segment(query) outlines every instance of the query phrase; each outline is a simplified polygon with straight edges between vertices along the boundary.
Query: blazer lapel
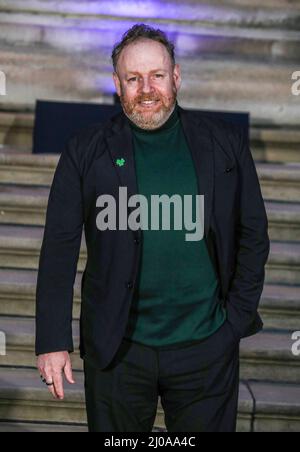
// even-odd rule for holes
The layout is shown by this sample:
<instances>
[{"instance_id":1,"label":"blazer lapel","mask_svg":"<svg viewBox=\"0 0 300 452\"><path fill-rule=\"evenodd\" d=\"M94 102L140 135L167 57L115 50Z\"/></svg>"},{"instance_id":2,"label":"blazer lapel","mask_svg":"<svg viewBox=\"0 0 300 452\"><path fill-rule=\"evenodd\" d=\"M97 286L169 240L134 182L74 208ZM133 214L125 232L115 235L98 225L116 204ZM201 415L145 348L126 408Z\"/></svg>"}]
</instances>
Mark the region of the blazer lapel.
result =
<instances>
[{"instance_id":1,"label":"blazer lapel","mask_svg":"<svg viewBox=\"0 0 300 452\"><path fill-rule=\"evenodd\" d=\"M113 125L106 137L106 140L113 164L119 180L119 186L127 187L127 192L128 198L134 195L138 194L138 189L136 172L133 148L132 135L131 129L129 123L125 114L122 112L113 118L112 117ZM129 212L136 209L132 207L128 207L128 214ZM141 235L141 230L136 231L132 231L136 234Z\"/></svg>"},{"instance_id":2,"label":"blazer lapel","mask_svg":"<svg viewBox=\"0 0 300 452\"><path fill-rule=\"evenodd\" d=\"M114 167L117 173L121 186L126 186L128 189L128 197L134 194L137 194L137 181L136 177L134 157L132 140L132 136L129 123L126 120L125 114L121 113L116 119L111 130L112 133L108 136L106 138Z\"/></svg>"},{"instance_id":3,"label":"blazer lapel","mask_svg":"<svg viewBox=\"0 0 300 452\"><path fill-rule=\"evenodd\" d=\"M204 195L204 234L207 238L210 228L212 211L214 187L214 150L212 138L207 128L202 122L200 118L195 115L192 111L185 110L179 107L179 112L181 119L184 132L193 158L197 174L199 195Z\"/></svg>"}]
</instances>

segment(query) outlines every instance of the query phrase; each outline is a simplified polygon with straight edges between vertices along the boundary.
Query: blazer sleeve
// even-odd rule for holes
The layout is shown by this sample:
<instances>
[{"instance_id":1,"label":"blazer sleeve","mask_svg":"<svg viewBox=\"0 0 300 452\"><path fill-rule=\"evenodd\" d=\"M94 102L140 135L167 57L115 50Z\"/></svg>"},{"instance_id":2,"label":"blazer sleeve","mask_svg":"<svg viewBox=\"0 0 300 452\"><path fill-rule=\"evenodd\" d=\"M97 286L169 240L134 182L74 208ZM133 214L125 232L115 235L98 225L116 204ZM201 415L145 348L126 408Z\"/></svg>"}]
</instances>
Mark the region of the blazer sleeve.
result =
<instances>
[{"instance_id":1,"label":"blazer sleeve","mask_svg":"<svg viewBox=\"0 0 300 452\"><path fill-rule=\"evenodd\" d=\"M36 355L61 351L74 352L72 333L72 314L74 286L81 244L83 225L83 210L81 180L77 155L77 140L75 136L69 141L61 155L55 173L49 196L43 240L40 254L36 293Z\"/></svg>"},{"instance_id":2,"label":"blazer sleeve","mask_svg":"<svg viewBox=\"0 0 300 452\"><path fill-rule=\"evenodd\" d=\"M238 231L236 239L237 247L237 254L235 272L230 285L227 297L227 306L228 320L231 324L236 334L240 339L246 335L247 331L255 319L264 285L265 275L265 265L268 259L270 248L270 242L268 234L268 220L260 185L254 161L248 144L247 144L243 133L239 133L239 147L238 164L240 175L240 184L238 226Z\"/></svg>"}]
</instances>

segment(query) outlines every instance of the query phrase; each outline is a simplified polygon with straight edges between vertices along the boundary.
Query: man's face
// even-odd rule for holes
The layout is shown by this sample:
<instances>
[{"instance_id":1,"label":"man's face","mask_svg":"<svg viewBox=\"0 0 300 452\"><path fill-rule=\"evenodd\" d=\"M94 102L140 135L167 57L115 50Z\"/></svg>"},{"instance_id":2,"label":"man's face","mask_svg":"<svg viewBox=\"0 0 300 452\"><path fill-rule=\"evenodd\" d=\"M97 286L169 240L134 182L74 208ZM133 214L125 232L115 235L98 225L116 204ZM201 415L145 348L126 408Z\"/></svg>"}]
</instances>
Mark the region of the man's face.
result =
<instances>
[{"instance_id":1,"label":"man's face","mask_svg":"<svg viewBox=\"0 0 300 452\"><path fill-rule=\"evenodd\" d=\"M147 39L142 39L125 47L121 53L118 61L117 72L113 74L114 82L125 114L139 127L148 130L153 130L158 128L164 124L172 113L174 108L181 82L180 69L178 65L173 66L171 58L166 48L161 43Z\"/></svg>"}]
</instances>

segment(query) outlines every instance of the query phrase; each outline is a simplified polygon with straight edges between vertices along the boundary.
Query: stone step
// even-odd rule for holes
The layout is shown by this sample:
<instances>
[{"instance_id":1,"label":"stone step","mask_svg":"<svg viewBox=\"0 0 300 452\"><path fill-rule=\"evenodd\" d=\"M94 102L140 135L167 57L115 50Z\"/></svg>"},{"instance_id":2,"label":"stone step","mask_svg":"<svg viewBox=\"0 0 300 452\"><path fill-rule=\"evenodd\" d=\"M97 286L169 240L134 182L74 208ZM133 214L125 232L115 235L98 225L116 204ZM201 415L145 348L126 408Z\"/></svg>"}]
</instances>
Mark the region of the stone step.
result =
<instances>
[{"instance_id":1,"label":"stone step","mask_svg":"<svg viewBox=\"0 0 300 452\"><path fill-rule=\"evenodd\" d=\"M37 270L22 270L0 269L0 315L26 317L35 317L35 296L36 292ZM74 288L74 306L73 315L75 319L79 319L81 297L80 290L80 286L82 277L82 273L77 272Z\"/></svg>"},{"instance_id":2,"label":"stone step","mask_svg":"<svg viewBox=\"0 0 300 452\"><path fill-rule=\"evenodd\" d=\"M265 282L268 284L282 284L299 285L300 277L300 242L292 242L288 243L284 242L277 242L273 241L271 244L269 258L266 267L266 273Z\"/></svg>"},{"instance_id":3,"label":"stone step","mask_svg":"<svg viewBox=\"0 0 300 452\"><path fill-rule=\"evenodd\" d=\"M29 227L0 225L0 268L6 268L32 270L37 270L38 268L40 252L41 248L44 229L36 227L37 228ZM86 247L83 233L81 253L78 264L78 271L83 271L86 263Z\"/></svg>"},{"instance_id":4,"label":"stone step","mask_svg":"<svg viewBox=\"0 0 300 452\"><path fill-rule=\"evenodd\" d=\"M283 201L294 202L299 202L300 196L300 164L294 163L288 163L279 165L277 164L257 163L256 166L261 185L263 196L265 200Z\"/></svg>"},{"instance_id":5,"label":"stone step","mask_svg":"<svg viewBox=\"0 0 300 452\"><path fill-rule=\"evenodd\" d=\"M174 17L178 18L178 12L173 10L182 6L182 19L186 17L194 19L222 21L231 20L235 19L234 12L242 14L241 20L247 18L251 25L265 24L265 21L273 19L272 24L275 25L273 21L277 19L281 25L283 20L291 17L299 11L299 5L296 0L287 2L283 0L265 0L263 5L257 0L233 0L227 5L221 0L211 0L211 9L200 7L208 4L205 0L186 0L183 5L179 0L168 0L168 8L160 12L162 16L170 19ZM18 12L19 8L24 11L38 14L49 13L60 15L81 15L88 16L93 15L98 16L103 15L125 14L134 17L141 14L151 18L157 18L156 12L155 8L149 10L149 1L144 1L137 12L135 5L123 5L122 1L117 1L113 4L102 2L98 3L91 9L90 5L84 4L79 4L76 1L62 0L58 6L55 0L49 0L45 2L41 0L30 0L24 5L21 0L15 0L12 2L8 0L2 0L1 7L1 11Z\"/></svg>"},{"instance_id":6,"label":"stone step","mask_svg":"<svg viewBox=\"0 0 300 452\"><path fill-rule=\"evenodd\" d=\"M15 368L2 368L1 372L0 393L0 419L6 423L17 422L24 424L23 422L48 424L54 422L58 424L85 425L86 419L83 385L83 376L81 372L75 373L76 386L67 385L65 401L56 402L41 383L35 370ZM239 414L238 431L243 432L253 431L253 419L255 431L264 431L264 429L279 432L292 431L296 432L300 430L300 386L259 382L242 382L240 386ZM163 409L159 398L155 428L165 429ZM255 397L255 404L252 396L251 391Z\"/></svg>"},{"instance_id":7,"label":"stone step","mask_svg":"<svg viewBox=\"0 0 300 452\"><path fill-rule=\"evenodd\" d=\"M250 132L250 143L254 159L258 161L269 163L300 163L300 133L297 127L291 128L276 128L272 127L268 128L255 127L251 127Z\"/></svg>"},{"instance_id":8,"label":"stone step","mask_svg":"<svg viewBox=\"0 0 300 452\"><path fill-rule=\"evenodd\" d=\"M300 203L284 202L285 201L279 202L266 201L265 204L269 222L269 236L272 241L282 241L289 242L291 241L296 242L296 241L300 242Z\"/></svg>"},{"instance_id":9,"label":"stone step","mask_svg":"<svg viewBox=\"0 0 300 452\"><path fill-rule=\"evenodd\" d=\"M254 432L284 432L299 433L300 429L300 385L270 384L258 382L249 382L252 393L256 401L256 405L254 421Z\"/></svg>"},{"instance_id":10,"label":"stone step","mask_svg":"<svg viewBox=\"0 0 300 452\"><path fill-rule=\"evenodd\" d=\"M260 308L260 313L263 319L266 328L269 329L293 331L299 330L300 320L300 285L296 286L269 284L265 284L261 299Z\"/></svg>"},{"instance_id":11,"label":"stone step","mask_svg":"<svg viewBox=\"0 0 300 452\"><path fill-rule=\"evenodd\" d=\"M58 424L32 423L28 422L28 423L13 422L7 423L9 422L0 422L0 432L7 433L49 433L87 433L88 431L87 426L78 425L70 424Z\"/></svg>"},{"instance_id":12,"label":"stone step","mask_svg":"<svg viewBox=\"0 0 300 452\"><path fill-rule=\"evenodd\" d=\"M51 186L55 170L60 156L54 155L47 155L41 154L37 155L25 153L7 152L6 153L0 152L0 184L13 184L35 186L44 186L48 187Z\"/></svg>"},{"instance_id":13,"label":"stone step","mask_svg":"<svg viewBox=\"0 0 300 452\"><path fill-rule=\"evenodd\" d=\"M83 373L75 373L76 386L67 385L66 390L67 395L65 400L57 403L47 391L40 380L36 370L32 370L17 368L1 368L0 398L0 420L8 422L12 421L25 422L39 422L46 423L50 422L65 423L86 424L86 417L84 407L83 378Z\"/></svg>"},{"instance_id":14,"label":"stone step","mask_svg":"<svg viewBox=\"0 0 300 452\"><path fill-rule=\"evenodd\" d=\"M86 418L83 385L83 372L75 372L75 378L76 384L73 386L66 384L66 396L64 401L55 401L51 395L45 388L39 379L37 371L28 369L14 368L1 368L0 395L0 419L7 422L16 421L21 423L28 422L53 423L86 424ZM253 402L247 387L241 382L240 389L239 416L239 431L249 431L251 423L251 415L253 408ZM155 428L165 429L164 415L160 399L159 399L155 424Z\"/></svg>"},{"instance_id":15,"label":"stone step","mask_svg":"<svg viewBox=\"0 0 300 452\"><path fill-rule=\"evenodd\" d=\"M32 149L33 140L34 114L27 112L0 111L0 143L1 145L17 147L26 150Z\"/></svg>"},{"instance_id":16,"label":"stone step","mask_svg":"<svg viewBox=\"0 0 300 452\"><path fill-rule=\"evenodd\" d=\"M39 433L43 433L47 432L52 433L87 433L89 428L85 425L66 424L48 423L50 424L23 422L24 423L17 422L13 422L9 423L0 421L0 432L11 433L9 432L32 433L30 432ZM166 432L166 429L154 427L152 431L158 433L162 432Z\"/></svg>"},{"instance_id":17,"label":"stone step","mask_svg":"<svg viewBox=\"0 0 300 452\"><path fill-rule=\"evenodd\" d=\"M49 188L43 187L24 187L9 185L2 185L0 188L0 224L8 224L36 226L44 226L46 219L46 212L49 194Z\"/></svg>"},{"instance_id":18,"label":"stone step","mask_svg":"<svg viewBox=\"0 0 300 452\"><path fill-rule=\"evenodd\" d=\"M164 23L164 29L173 33L175 25L179 34L184 36L189 32L194 38L194 42L198 44L197 37L202 34L221 37L226 41L223 46L219 43L204 47L212 52L218 49L220 53L224 53L226 48L232 55L239 47L241 54L252 52L251 56L262 57L281 56L284 48L290 58L296 57L291 52L298 35L297 21L295 17L295 8L287 9L283 7L279 9L264 8L261 4L259 8L253 8L221 4L204 8L192 1L181 2L169 0L167 8L155 8L147 2L137 9L134 5L125 5L121 2L117 2L109 8L107 2L101 7L92 10L74 9L72 1L72 9L61 6L58 11L54 1L51 6L50 1L40 3L32 7L1 5L1 27L0 40L6 44L23 42L29 45L38 44L47 48L52 47L59 50L70 51L72 42L75 52L79 50L94 50L97 43L100 48L111 47L119 36L117 32L129 27L128 19L136 18L137 22L144 17L153 18ZM116 29L113 34L107 24L107 14L116 22ZM178 39L177 47L179 51L185 50L184 44ZM239 38L242 42L238 47L232 38ZM77 37L72 32L72 25L77 28ZM49 31L55 28L55 38ZM257 45L257 49L253 48L253 40ZM22 10L22 15L19 14L18 9ZM71 2L64 2L66 6ZM279 33L284 29L285 33Z\"/></svg>"},{"instance_id":19,"label":"stone step","mask_svg":"<svg viewBox=\"0 0 300 452\"><path fill-rule=\"evenodd\" d=\"M299 382L300 368L300 360L292 354L292 332L270 332L266 331L253 337L245 339L241 342L241 375L242 379L269 380L280 382L295 383ZM35 329L34 320L30 319L11 317L0 317L0 329L6 336L6 343L7 351L6 356L0 357L0 366L12 366L35 367L36 363L36 358L34 353ZM79 340L79 323L75 321L73 327L74 346L76 351L72 356L72 362L74 370L83 370L82 365L82 361L79 356L78 348Z\"/></svg>"},{"instance_id":20,"label":"stone step","mask_svg":"<svg viewBox=\"0 0 300 452\"><path fill-rule=\"evenodd\" d=\"M299 383L300 370L300 361L299 357L294 356L292 352L292 344L293 346L292 335L293 331L285 332L272 332L266 331L249 338L242 340L241 345L241 377L246 380L267 381L282 383Z\"/></svg>"}]
</instances>

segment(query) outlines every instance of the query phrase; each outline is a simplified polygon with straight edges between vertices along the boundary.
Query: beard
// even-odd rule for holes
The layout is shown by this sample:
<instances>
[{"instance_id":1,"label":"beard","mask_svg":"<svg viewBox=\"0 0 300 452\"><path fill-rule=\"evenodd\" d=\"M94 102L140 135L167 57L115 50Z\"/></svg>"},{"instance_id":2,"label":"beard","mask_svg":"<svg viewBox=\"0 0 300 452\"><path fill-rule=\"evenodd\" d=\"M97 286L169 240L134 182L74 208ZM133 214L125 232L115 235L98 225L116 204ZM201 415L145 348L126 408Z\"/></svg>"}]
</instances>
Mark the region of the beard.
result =
<instances>
[{"instance_id":1,"label":"beard","mask_svg":"<svg viewBox=\"0 0 300 452\"><path fill-rule=\"evenodd\" d=\"M120 98L121 104L126 115L135 125L145 130L154 130L162 126L170 117L174 110L177 97L177 91L175 85L173 87L173 94L170 96L163 96L158 93L156 95L155 93L146 95L141 94L132 100L128 100L122 91ZM150 108L144 108L140 103L146 101L154 101L157 103Z\"/></svg>"}]
</instances>

